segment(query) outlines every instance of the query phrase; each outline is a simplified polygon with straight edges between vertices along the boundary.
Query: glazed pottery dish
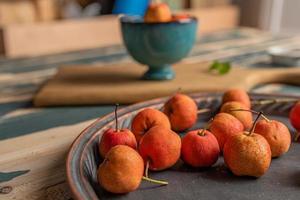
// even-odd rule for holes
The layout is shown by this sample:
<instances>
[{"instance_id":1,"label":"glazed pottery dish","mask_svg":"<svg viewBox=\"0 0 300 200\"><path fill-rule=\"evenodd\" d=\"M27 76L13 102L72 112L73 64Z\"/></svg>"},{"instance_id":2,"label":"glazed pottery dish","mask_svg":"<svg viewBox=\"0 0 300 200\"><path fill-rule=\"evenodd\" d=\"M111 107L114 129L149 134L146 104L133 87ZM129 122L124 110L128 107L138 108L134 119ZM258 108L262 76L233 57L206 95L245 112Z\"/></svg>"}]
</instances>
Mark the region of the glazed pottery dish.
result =
<instances>
[{"instance_id":1,"label":"glazed pottery dish","mask_svg":"<svg viewBox=\"0 0 300 200\"><path fill-rule=\"evenodd\" d=\"M120 19L123 42L129 54L138 62L149 67L148 69L142 78L149 80L169 80L174 78L175 74L171 66L171 64L175 63L186 57L192 48L196 40L197 24L197 19L192 17L186 20L173 21L162 23L145 23L141 17L123 16Z\"/></svg>"}]
</instances>

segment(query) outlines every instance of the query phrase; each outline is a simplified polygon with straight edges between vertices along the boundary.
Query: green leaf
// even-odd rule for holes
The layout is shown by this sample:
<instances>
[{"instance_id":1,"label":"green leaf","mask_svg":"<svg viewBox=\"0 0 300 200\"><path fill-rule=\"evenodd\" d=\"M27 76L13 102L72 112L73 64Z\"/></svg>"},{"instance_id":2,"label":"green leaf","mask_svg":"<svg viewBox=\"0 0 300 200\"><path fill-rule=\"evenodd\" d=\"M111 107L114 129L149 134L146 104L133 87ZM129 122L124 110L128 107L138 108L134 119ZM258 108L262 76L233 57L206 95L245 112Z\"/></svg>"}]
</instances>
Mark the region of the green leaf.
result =
<instances>
[{"instance_id":1,"label":"green leaf","mask_svg":"<svg viewBox=\"0 0 300 200\"><path fill-rule=\"evenodd\" d=\"M231 70L231 64L228 62L224 62L214 61L210 66L209 71L216 71L218 74L223 75L227 73Z\"/></svg>"}]
</instances>

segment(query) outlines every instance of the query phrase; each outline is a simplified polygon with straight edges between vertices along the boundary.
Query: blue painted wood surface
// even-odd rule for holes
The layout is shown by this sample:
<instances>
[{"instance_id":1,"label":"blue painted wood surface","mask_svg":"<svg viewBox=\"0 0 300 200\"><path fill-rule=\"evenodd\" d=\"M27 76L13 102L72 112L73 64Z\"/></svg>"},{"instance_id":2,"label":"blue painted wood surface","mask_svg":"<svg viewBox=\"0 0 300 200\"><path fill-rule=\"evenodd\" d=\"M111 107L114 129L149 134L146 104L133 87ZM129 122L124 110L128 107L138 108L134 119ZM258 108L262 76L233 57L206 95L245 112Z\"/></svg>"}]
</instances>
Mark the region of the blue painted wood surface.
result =
<instances>
[{"instance_id":1,"label":"blue painted wood surface","mask_svg":"<svg viewBox=\"0 0 300 200\"><path fill-rule=\"evenodd\" d=\"M52 108L35 109L31 112L32 109L31 98L43 82L53 75L59 66L73 64L89 64L93 63L102 64L107 64L119 62L127 62L131 60L123 46L112 46L103 48L80 51L32 58L8 59L0 59L0 77L13 76L12 80L1 82L0 86L0 140L28 134L37 131L45 130L57 126L73 124L86 120L101 116L111 111L112 106L76 107ZM272 66L269 61L269 57L266 50L270 46L281 44L292 45L294 36L272 36L268 34L250 29L234 29L228 31L220 32L204 36L197 41L192 51L189 55L187 59L197 59L202 60L208 57L213 61L215 57L221 50L226 53L218 60L229 61L235 64L251 67L255 67L258 65ZM293 86L281 86L280 90L284 92L300 94L300 88ZM261 41L251 45L242 43L247 40L254 40L257 38ZM30 110L25 114L13 114L20 110ZM9 97L9 101L1 101Z\"/></svg>"}]
</instances>

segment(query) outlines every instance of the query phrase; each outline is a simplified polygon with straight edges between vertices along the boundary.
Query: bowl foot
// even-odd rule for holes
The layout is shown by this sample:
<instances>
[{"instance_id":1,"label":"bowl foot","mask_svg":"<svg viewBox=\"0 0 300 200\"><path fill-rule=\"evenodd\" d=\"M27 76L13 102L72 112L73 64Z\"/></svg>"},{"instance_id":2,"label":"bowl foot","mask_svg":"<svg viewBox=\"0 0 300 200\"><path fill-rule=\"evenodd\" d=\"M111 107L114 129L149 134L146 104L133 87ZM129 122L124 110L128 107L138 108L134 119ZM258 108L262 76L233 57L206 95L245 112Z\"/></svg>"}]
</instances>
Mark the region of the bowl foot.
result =
<instances>
[{"instance_id":1,"label":"bowl foot","mask_svg":"<svg viewBox=\"0 0 300 200\"><path fill-rule=\"evenodd\" d=\"M144 74L142 78L145 80L171 80L175 77L175 73L171 66L172 65L167 65L163 66L158 66L160 67L154 66L156 67L149 66L149 67L148 71Z\"/></svg>"}]
</instances>

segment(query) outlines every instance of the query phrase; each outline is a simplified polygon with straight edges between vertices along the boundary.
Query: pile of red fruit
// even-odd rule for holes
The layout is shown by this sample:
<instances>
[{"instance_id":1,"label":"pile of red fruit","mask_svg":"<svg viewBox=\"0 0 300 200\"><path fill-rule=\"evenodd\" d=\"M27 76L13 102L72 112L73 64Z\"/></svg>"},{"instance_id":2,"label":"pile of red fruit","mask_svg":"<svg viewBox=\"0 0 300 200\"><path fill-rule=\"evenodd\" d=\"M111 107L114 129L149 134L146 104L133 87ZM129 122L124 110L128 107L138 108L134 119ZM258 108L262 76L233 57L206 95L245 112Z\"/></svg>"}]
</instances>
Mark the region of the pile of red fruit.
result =
<instances>
[{"instance_id":1,"label":"pile of red fruit","mask_svg":"<svg viewBox=\"0 0 300 200\"><path fill-rule=\"evenodd\" d=\"M101 186L106 190L113 193L127 193L136 190L139 186L142 180L165 185L169 182L149 178L148 174L148 170L159 171L167 169L171 167L181 158L185 163L194 167L209 167L216 163L221 152L223 153L225 163L233 174L240 176L250 176L259 177L266 173L270 165L271 157L279 157L288 151L291 143L291 136L287 127L282 123L276 120L269 120L263 113L252 111L250 98L245 91L238 89L233 89L225 92L220 112L212 118L204 128L190 131L182 138L176 133L184 131L193 127L196 122L199 111L196 103L193 99L186 95L178 93L173 96L167 101L163 107L163 112L152 108L148 108L144 109L137 114L132 121L131 130L127 129L119 129L116 111L116 129L110 129L103 133L99 146L100 155L105 159L98 169L98 180ZM296 129L300 130L300 102L292 110L290 116L291 122ZM254 123L251 111L258 114Z\"/></svg>"}]
</instances>

